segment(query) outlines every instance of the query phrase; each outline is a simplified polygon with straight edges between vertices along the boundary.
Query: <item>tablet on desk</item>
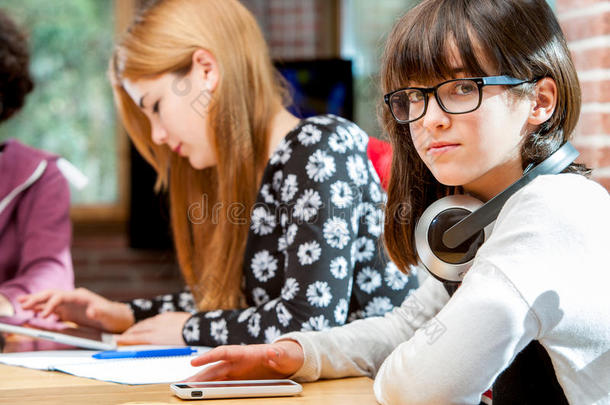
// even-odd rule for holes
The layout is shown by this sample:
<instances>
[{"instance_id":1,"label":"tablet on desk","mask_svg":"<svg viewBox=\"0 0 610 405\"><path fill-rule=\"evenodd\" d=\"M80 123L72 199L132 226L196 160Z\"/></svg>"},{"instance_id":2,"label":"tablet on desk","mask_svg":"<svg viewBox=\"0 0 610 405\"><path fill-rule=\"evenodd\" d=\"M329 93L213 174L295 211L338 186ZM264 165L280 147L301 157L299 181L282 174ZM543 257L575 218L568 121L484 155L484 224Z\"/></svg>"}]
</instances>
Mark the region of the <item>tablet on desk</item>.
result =
<instances>
[{"instance_id":1,"label":"tablet on desk","mask_svg":"<svg viewBox=\"0 0 610 405\"><path fill-rule=\"evenodd\" d=\"M17 326L0 322L0 332L5 332L33 337L87 349L100 350L112 350L116 348L112 335L90 329L80 328L69 328L58 330L47 330L29 327Z\"/></svg>"}]
</instances>

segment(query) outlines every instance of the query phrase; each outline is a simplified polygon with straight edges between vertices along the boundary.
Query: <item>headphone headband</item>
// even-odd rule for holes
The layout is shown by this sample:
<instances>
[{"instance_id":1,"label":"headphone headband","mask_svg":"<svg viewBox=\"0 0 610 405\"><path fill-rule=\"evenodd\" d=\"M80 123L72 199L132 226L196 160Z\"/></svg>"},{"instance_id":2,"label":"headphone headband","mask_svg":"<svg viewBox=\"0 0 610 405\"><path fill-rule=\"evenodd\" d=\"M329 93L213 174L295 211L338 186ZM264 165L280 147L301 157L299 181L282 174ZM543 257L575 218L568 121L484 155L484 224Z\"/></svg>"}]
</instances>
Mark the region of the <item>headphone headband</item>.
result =
<instances>
[{"instance_id":1,"label":"headphone headband","mask_svg":"<svg viewBox=\"0 0 610 405\"><path fill-rule=\"evenodd\" d=\"M444 232L442 240L445 245L450 248L455 248L479 231L494 221L505 203L513 194L526 185L539 175L548 174L556 174L561 172L567 167L578 157L579 153L569 142L565 142L557 151L526 173L518 180L502 192L490 200L479 209L473 212Z\"/></svg>"}]
</instances>

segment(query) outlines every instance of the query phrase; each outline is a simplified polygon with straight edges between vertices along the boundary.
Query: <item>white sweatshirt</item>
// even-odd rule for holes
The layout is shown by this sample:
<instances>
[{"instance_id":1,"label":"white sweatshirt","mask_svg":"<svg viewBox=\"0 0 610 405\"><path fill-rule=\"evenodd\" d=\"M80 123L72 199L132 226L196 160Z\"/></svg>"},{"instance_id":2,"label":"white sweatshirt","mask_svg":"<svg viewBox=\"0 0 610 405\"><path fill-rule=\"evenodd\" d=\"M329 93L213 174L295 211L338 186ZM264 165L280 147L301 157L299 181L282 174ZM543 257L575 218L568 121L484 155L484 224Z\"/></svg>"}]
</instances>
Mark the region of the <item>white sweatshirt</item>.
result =
<instances>
[{"instance_id":1,"label":"white sweatshirt","mask_svg":"<svg viewBox=\"0 0 610 405\"><path fill-rule=\"evenodd\" d=\"M374 387L376 397L381 404L479 404L482 393L491 387L496 378L531 340L537 339L549 354L558 380L570 404L610 404L610 198L606 190L596 183L574 174L540 176L509 199L497 218L492 235L479 251L461 286L450 300L441 283L431 277L398 308L384 317L370 318L321 332L293 333L280 337L295 339L303 346L306 364L292 377L304 381L360 375L376 376Z\"/></svg>"}]
</instances>

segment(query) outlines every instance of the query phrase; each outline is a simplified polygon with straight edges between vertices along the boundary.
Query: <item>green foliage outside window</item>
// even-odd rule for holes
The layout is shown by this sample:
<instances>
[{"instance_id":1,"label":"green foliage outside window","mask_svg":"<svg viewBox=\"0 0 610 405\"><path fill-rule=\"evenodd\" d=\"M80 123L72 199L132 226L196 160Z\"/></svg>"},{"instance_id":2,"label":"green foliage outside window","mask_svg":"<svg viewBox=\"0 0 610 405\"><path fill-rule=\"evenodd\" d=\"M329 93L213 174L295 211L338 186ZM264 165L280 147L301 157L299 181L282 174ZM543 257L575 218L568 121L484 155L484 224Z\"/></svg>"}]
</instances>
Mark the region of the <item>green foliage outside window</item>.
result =
<instances>
[{"instance_id":1,"label":"green foliage outside window","mask_svg":"<svg viewBox=\"0 0 610 405\"><path fill-rule=\"evenodd\" d=\"M14 117L0 126L0 140L16 138L29 145L56 153L66 158L81 170L89 179L89 184L82 191L72 190L72 203L87 204L114 203L118 200L116 122L111 90L106 72L114 38L114 2L110 0L0 0L0 8L15 20L28 34L31 56L30 69L35 82L34 91L27 97L25 107Z\"/></svg>"}]
</instances>

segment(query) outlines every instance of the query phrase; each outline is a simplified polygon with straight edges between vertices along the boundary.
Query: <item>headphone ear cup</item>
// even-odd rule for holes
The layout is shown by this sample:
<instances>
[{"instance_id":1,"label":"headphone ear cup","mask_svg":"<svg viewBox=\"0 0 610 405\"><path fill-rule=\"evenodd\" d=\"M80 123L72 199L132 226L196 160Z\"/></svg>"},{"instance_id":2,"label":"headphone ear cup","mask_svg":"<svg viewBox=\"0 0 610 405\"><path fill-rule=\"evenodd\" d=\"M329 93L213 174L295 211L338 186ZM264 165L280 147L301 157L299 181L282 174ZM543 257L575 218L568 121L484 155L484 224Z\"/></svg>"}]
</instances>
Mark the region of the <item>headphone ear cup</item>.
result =
<instances>
[{"instance_id":1,"label":"headphone ear cup","mask_svg":"<svg viewBox=\"0 0 610 405\"><path fill-rule=\"evenodd\" d=\"M483 203L475 198L467 195L451 195L443 198L435 202L426 209L418 221L415 231L415 239L416 249L420 260L430 273L441 281L460 282L470 267L477 251L491 233L493 223L478 231L470 238L455 248L450 248L445 245L442 240L444 232L452 226L481 207Z\"/></svg>"}]
</instances>

